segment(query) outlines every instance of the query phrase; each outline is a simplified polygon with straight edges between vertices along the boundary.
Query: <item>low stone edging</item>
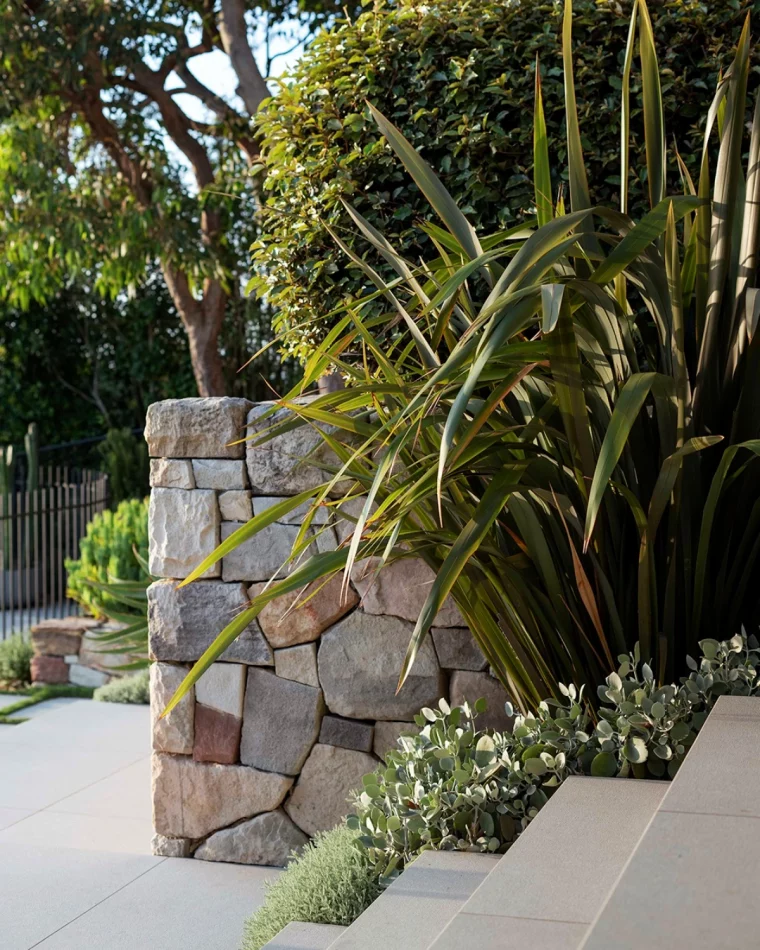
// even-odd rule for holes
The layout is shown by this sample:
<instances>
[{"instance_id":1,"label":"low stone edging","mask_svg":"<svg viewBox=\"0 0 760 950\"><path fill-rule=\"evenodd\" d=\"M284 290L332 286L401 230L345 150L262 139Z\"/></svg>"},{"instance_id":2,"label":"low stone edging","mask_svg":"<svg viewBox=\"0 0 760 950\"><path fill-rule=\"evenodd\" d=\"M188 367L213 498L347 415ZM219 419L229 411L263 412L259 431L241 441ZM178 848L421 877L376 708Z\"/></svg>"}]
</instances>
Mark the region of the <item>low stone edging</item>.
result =
<instances>
[{"instance_id":1,"label":"low stone edging","mask_svg":"<svg viewBox=\"0 0 760 950\"><path fill-rule=\"evenodd\" d=\"M62 618L47 618L32 626L30 634L34 655L31 661L31 677L33 685L48 685L69 684L87 687L99 687L110 681L115 672L114 667L127 661L123 655L106 653L93 635L117 629L118 625L88 617L71 616Z\"/></svg>"}]
</instances>

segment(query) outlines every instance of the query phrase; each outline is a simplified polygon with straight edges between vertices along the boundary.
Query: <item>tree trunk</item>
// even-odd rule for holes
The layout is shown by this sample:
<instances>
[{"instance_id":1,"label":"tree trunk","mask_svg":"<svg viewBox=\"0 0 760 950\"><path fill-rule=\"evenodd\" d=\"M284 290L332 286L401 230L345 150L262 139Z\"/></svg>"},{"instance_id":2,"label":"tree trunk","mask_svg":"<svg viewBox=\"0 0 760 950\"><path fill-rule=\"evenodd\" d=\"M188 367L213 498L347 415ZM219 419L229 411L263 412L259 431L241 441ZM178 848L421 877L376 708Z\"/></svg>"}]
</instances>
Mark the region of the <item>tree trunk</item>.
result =
<instances>
[{"instance_id":1,"label":"tree trunk","mask_svg":"<svg viewBox=\"0 0 760 950\"><path fill-rule=\"evenodd\" d=\"M198 300L191 293L186 275L167 264L163 266L164 276L173 301L178 311L187 334L193 371L200 396L225 396L225 386L222 361L219 353L218 340L228 299L219 282L214 280L206 280L202 299Z\"/></svg>"}]
</instances>

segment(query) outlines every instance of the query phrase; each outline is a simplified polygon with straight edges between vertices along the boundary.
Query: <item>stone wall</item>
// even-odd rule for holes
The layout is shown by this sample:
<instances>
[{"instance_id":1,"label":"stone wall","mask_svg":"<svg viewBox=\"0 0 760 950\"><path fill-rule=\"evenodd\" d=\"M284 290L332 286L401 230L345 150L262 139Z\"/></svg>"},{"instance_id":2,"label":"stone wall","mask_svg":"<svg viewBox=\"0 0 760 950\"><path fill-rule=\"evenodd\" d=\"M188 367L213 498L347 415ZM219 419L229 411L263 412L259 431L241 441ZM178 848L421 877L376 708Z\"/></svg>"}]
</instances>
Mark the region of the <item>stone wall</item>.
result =
<instances>
[{"instance_id":1,"label":"stone wall","mask_svg":"<svg viewBox=\"0 0 760 950\"><path fill-rule=\"evenodd\" d=\"M442 696L454 702L486 696L492 725L504 725L503 694L453 603L445 604L399 696L394 693L406 646L434 575L422 561L399 561L378 572L370 561L361 565L341 598L342 577L270 603L198 682L194 689L165 720L158 717L188 670L217 635L274 574L281 574L307 507L303 506L249 540L190 585L178 591L175 584L252 515L325 479L314 463L323 449L319 434L304 427L257 447L229 444L253 429L268 406L231 398L168 400L150 407L145 431L151 457L150 569L159 579L148 591L152 667L154 851L159 854L279 866L315 832L334 826L347 811L346 796L373 769L402 732L414 730L413 715ZM316 550L334 549L351 534L352 524L340 510L328 510L309 528Z\"/></svg>"},{"instance_id":2,"label":"stone wall","mask_svg":"<svg viewBox=\"0 0 760 950\"><path fill-rule=\"evenodd\" d=\"M31 641L34 653L31 663L31 676L33 685L71 684L87 687L97 687L105 684L115 675L120 675L117 667L131 659L121 654L106 653L102 642L98 642L97 635L117 630L119 625L87 617L71 616L67 617L43 619L31 628Z\"/></svg>"}]
</instances>

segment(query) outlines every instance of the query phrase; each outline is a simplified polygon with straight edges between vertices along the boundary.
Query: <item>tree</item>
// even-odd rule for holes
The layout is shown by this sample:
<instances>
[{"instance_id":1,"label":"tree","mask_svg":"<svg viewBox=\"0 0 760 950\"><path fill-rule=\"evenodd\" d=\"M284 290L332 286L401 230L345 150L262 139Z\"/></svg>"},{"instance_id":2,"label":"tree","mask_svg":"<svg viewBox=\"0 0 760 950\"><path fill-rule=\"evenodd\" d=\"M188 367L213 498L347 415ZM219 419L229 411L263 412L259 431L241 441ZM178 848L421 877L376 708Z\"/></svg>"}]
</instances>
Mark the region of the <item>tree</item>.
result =
<instances>
[{"instance_id":1,"label":"tree","mask_svg":"<svg viewBox=\"0 0 760 950\"><path fill-rule=\"evenodd\" d=\"M224 318L239 290L247 249L255 234L253 168L259 149L250 129L250 119L269 91L254 57L251 36L255 20L270 41L276 33L306 31L332 14L331 0L255 0L6 0L0 10L0 76L4 97L0 113L0 292L10 303L25 308L34 300L47 301L73 276L84 275L101 294L113 296L140 283L155 260L186 331L196 386L203 396L225 392L224 369L218 346ZM198 78L192 67L195 58L216 50L226 56L237 78L239 103L222 98Z\"/></svg>"}]
</instances>

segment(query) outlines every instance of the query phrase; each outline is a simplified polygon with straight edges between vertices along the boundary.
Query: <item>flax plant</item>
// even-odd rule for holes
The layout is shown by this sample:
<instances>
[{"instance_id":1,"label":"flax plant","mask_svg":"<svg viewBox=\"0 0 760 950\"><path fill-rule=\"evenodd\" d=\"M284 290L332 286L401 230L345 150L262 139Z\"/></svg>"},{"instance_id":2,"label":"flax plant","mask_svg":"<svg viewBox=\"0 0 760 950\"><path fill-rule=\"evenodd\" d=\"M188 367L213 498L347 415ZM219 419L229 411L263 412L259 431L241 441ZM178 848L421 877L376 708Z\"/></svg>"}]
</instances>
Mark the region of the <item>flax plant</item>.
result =
<instances>
[{"instance_id":1,"label":"flax plant","mask_svg":"<svg viewBox=\"0 0 760 950\"><path fill-rule=\"evenodd\" d=\"M437 574L415 628L399 680L400 689L445 597L452 595L495 673L523 709L559 692L559 683L593 684L604 678L637 643L661 680L678 675L687 654L706 636L722 638L758 622L760 527L760 293L756 260L760 201L760 107L755 103L748 136L749 20L707 117L698 181L693 182L676 148L668 148L652 26L645 0L635 1L621 82L621 208L591 207L572 75L572 2L566 0L562 41L566 103L569 209L552 192L540 83L540 64L536 64L534 163L536 218L513 230L481 238L423 159L387 119L367 104L385 137L442 222L426 228L436 255L426 262L406 262L359 213L348 209L370 252L381 254L398 275L388 284L335 234L351 265L362 269L378 290L348 307L306 366L303 384L273 406L293 410L252 437L258 445L298 425L318 426L338 460L323 485L270 508L237 531L182 583L198 578L213 561L308 498L313 505L294 546L290 576L272 583L227 627L189 674L173 703L271 599L342 572L345 584L364 558L423 558ZM639 57L650 212L637 222L628 215L630 123L630 76ZM327 506L340 518L344 499L352 499L349 537L336 549L304 559L316 508ZM307 401L295 398L332 366L341 370L347 388ZM364 304L383 295L390 305L385 316L364 317Z\"/></svg>"}]
</instances>

